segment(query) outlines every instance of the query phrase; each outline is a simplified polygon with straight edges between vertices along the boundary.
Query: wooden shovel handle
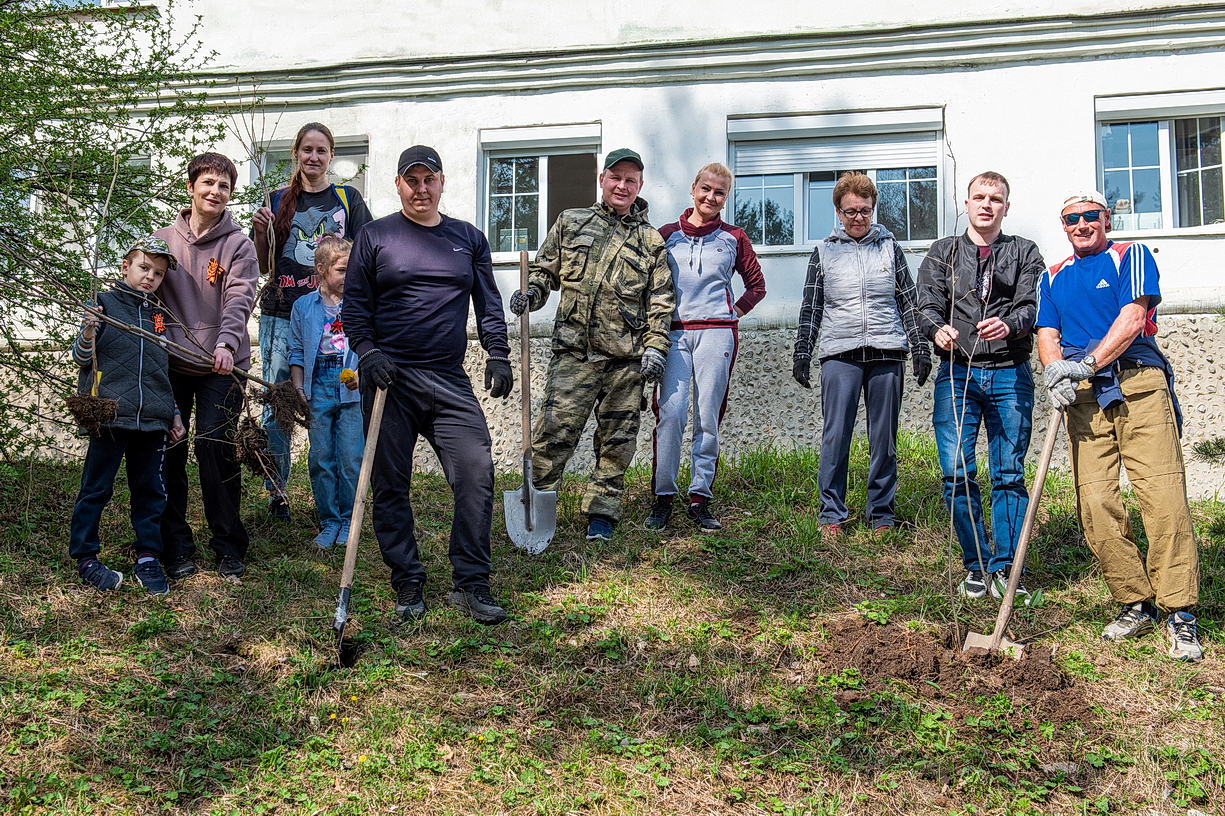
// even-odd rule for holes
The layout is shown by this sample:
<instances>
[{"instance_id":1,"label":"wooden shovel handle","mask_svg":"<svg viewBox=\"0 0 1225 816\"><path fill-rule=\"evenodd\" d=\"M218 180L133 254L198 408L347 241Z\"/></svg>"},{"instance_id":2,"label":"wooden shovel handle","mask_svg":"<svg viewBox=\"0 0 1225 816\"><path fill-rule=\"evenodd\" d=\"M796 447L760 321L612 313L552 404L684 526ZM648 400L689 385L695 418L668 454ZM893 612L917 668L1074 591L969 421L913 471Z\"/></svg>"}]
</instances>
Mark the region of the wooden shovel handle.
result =
<instances>
[{"instance_id":1,"label":"wooden shovel handle","mask_svg":"<svg viewBox=\"0 0 1225 816\"><path fill-rule=\"evenodd\" d=\"M520 253L520 292L529 298L529 308L525 308L520 317L521 370L520 375L522 410L522 436L524 457L530 456L531 450L530 444L531 430L530 361L530 296L528 288L528 252L523 249Z\"/></svg>"},{"instance_id":2,"label":"wooden shovel handle","mask_svg":"<svg viewBox=\"0 0 1225 816\"><path fill-rule=\"evenodd\" d=\"M352 587L357 556L360 531L364 518L365 498L369 487L373 463L382 421L387 394L387 389L376 389L375 397L365 443L362 462L351 515L350 527L341 579L341 590Z\"/></svg>"}]
</instances>

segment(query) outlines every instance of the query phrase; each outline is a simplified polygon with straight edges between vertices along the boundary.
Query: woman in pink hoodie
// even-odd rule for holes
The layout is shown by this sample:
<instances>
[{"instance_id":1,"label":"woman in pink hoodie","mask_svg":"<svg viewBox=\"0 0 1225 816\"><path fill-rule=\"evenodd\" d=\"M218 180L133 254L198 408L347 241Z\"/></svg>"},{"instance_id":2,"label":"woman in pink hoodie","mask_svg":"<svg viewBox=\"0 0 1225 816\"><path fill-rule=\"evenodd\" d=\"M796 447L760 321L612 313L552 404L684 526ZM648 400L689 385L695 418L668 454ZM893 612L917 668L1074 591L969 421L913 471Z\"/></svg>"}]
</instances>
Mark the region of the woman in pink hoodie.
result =
<instances>
[{"instance_id":1,"label":"woman in pink hoodie","mask_svg":"<svg viewBox=\"0 0 1225 816\"><path fill-rule=\"evenodd\" d=\"M184 426L190 429L193 407L196 414L195 451L198 464L202 499L218 570L224 577L242 576L249 539L240 517L241 475L232 438L243 402L244 384L230 372L250 368L251 346L247 325L253 306L258 277L255 247L226 210L237 178L237 170L231 159L216 153L204 153L189 162L187 188L191 197L191 208L183 210L173 224L156 232L180 263L177 279L165 282L159 293L169 313L165 332L167 339L211 356L212 367L171 356L170 381ZM198 572L192 528L187 519L187 446L179 443L168 450L165 458L167 505L161 521L166 571L170 578L183 578Z\"/></svg>"}]
</instances>

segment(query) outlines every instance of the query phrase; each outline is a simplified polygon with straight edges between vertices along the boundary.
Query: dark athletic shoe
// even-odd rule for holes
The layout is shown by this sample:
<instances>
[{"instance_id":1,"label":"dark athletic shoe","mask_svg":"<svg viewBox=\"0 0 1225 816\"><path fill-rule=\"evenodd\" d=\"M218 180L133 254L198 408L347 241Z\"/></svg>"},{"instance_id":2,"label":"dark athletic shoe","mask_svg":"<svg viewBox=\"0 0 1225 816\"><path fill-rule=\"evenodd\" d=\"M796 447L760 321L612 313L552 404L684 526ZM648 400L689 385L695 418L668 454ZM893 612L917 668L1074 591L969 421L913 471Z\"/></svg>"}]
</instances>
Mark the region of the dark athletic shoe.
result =
<instances>
[{"instance_id":1,"label":"dark athletic shoe","mask_svg":"<svg viewBox=\"0 0 1225 816\"><path fill-rule=\"evenodd\" d=\"M961 596L972 599L983 599L988 593L988 587L982 570L972 569L967 571L966 577L961 583L958 588L958 592Z\"/></svg>"},{"instance_id":2,"label":"dark athletic shoe","mask_svg":"<svg viewBox=\"0 0 1225 816\"><path fill-rule=\"evenodd\" d=\"M493 599L489 587L484 585L478 585L470 588L453 590L449 596L449 603L455 608L468 614L479 623L486 625L495 625L507 620L507 611Z\"/></svg>"},{"instance_id":3,"label":"dark athletic shoe","mask_svg":"<svg viewBox=\"0 0 1225 816\"><path fill-rule=\"evenodd\" d=\"M587 540L602 540L606 541L611 540L613 533L613 526L612 521L608 517L597 515L591 515L589 519L586 535Z\"/></svg>"},{"instance_id":4,"label":"dark athletic shoe","mask_svg":"<svg viewBox=\"0 0 1225 816\"><path fill-rule=\"evenodd\" d=\"M165 571L168 576L172 579L182 579L199 573L199 568L191 558L185 557L171 562L166 566Z\"/></svg>"},{"instance_id":5,"label":"dark athletic shoe","mask_svg":"<svg viewBox=\"0 0 1225 816\"><path fill-rule=\"evenodd\" d=\"M289 506L287 500L282 496L274 496L269 500L268 507L268 513L275 521L287 523L291 521L291 516Z\"/></svg>"},{"instance_id":6,"label":"dark athletic shoe","mask_svg":"<svg viewBox=\"0 0 1225 816\"><path fill-rule=\"evenodd\" d=\"M134 572L136 579L147 591L151 595L160 595L169 593L170 589L166 576L160 563L155 557L146 556L138 559L135 565Z\"/></svg>"},{"instance_id":7,"label":"dark athletic shoe","mask_svg":"<svg viewBox=\"0 0 1225 816\"><path fill-rule=\"evenodd\" d=\"M90 558L79 563L78 568L79 574L83 581L100 591L110 591L119 588L123 581L123 576L120 572L110 569L95 558Z\"/></svg>"},{"instance_id":8,"label":"dark athletic shoe","mask_svg":"<svg viewBox=\"0 0 1225 816\"><path fill-rule=\"evenodd\" d=\"M688 507L687 512L688 517L692 520L704 531L716 531L722 528L721 524L710 511L708 502L691 502Z\"/></svg>"},{"instance_id":9,"label":"dark athletic shoe","mask_svg":"<svg viewBox=\"0 0 1225 816\"><path fill-rule=\"evenodd\" d=\"M661 499L656 499L651 506L649 513L644 522L644 528L650 530L663 530L672 516L674 511L673 502Z\"/></svg>"},{"instance_id":10,"label":"dark athletic shoe","mask_svg":"<svg viewBox=\"0 0 1225 816\"><path fill-rule=\"evenodd\" d=\"M421 584L416 582L407 582L399 586L397 590L397 599L394 609L397 616L404 622L419 620L426 616L428 608L424 600Z\"/></svg>"},{"instance_id":11,"label":"dark athletic shoe","mask_svg":"<svg viewBox=\"0 0 1225 816\"><path fill-rule=\"evenodd\" d=\"M217 566L218 572L222 577L231 578L240 578L245 572L245 566L239 558L232 556L224 556L219 559Z\"/></svg>"}]
</instances>

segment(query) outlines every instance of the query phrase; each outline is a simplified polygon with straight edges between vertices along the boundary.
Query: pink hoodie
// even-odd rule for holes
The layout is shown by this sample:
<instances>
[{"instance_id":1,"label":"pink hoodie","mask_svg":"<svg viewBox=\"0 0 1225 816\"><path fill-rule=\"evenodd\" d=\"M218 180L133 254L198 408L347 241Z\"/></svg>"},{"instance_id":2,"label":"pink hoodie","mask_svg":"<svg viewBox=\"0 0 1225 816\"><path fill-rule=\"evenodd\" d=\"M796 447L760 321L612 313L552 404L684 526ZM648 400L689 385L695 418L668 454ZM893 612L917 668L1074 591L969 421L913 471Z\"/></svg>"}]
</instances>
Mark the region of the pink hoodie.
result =
<instances>
[{"instance_id":1,"label":"pink hoodie","mask_svg":"<svg viewBox=\"0 0 1225 816\"><path fill-rule=\"evenodd\" d=\"M250 368L251 346L247 324L252 312L258 280L258 267L254 244L239 228L227 210L213 226L200 236L193 235L190 228L190 209L184 209L172 225L153 233L165 241L178 262L178 269L168 273L157 293L169 311L166 322L166 338L210 357L218 344L225 343L234 348L234 367L245 370ZM194 376L210 373L211 367L178 358L171 352L170 366L173 371Z\"/></svg>"}]
</instances>

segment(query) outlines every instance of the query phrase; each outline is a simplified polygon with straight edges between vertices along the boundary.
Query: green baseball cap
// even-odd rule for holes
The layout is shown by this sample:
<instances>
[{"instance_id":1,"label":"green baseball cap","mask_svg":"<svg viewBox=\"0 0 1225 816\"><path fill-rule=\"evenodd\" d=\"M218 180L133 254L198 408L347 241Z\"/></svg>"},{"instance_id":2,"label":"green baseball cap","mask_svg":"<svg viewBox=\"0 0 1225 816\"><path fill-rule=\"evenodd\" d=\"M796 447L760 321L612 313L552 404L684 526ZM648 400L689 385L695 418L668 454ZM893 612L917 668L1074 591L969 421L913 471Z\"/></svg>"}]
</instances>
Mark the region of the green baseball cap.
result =
<instances>
[{"instance_id":1,"label":"green baseball cap","mask_svg":"<svg viewBox=\"0 0 1225 816\"><path fill-rule=\"evenodd\" d=\"M169 271L178 269L178 261L170 251L165 240L152 235L137 239L125 255L129 255L136 250L151 256L163 256L167 258Z\"/></svg>"},{"instance_id":2,"label":"green baseball cap","mask_svg":"<svg viewBox=\"0 0 1225 816\"><path fill-rule=\"evenodd\" d=\"M636 165L641 171L645 170L644 164L640 155L636 152L627 148L622 148L609 152L605 159L603 167L606 170L621 161L629 161Z\"/></svg>"}]
</instances>

